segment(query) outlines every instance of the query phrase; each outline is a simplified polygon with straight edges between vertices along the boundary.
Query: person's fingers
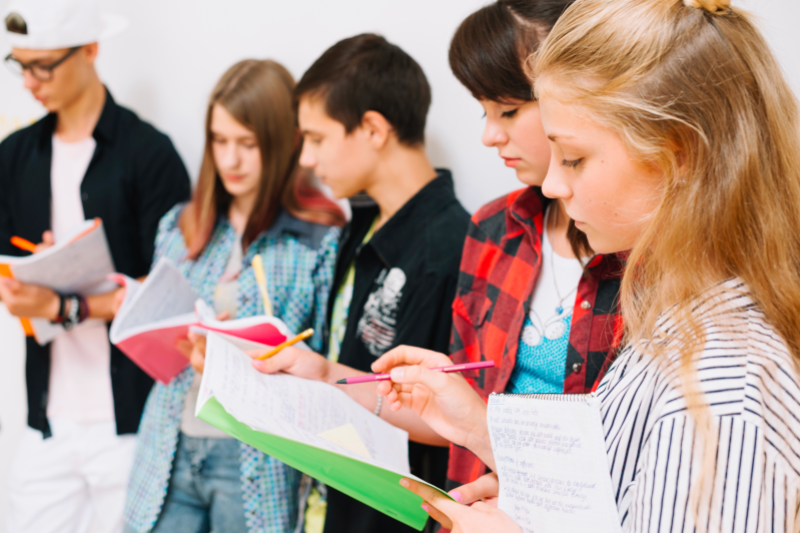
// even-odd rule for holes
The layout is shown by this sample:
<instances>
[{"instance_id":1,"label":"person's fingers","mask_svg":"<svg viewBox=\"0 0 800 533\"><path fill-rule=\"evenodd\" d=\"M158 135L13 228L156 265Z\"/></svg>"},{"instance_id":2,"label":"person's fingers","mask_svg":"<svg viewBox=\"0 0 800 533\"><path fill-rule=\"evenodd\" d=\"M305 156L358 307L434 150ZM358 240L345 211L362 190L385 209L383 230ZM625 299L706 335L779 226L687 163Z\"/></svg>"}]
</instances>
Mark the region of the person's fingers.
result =
<instances>
[{"instance_id":1,"label":"person's fingers","mask_svg":"<svg viewBox=\"0 0 800 533\"><path fill-rule=\"evenodd\" d=\"M51 230L47 230L43 232L42 237L42 243L44 244L51 245L55 244L54 239L54 234Z\"/></svg>"},{"instance_id":2,"label":"person's fingers","mask_svg":"<svg viewBox=\"0 0 800 533\"><path fill-rule=\"evenodd\" d=\"M194 347L193 343L187 339L182 338L176 340L175 344L175 348L185 356L190 359Z\"/></svg>"},{"instance_id":3,"label":"person's fingers","mask_svg":"<svg viewBox=\"0 0 800 533\"><path fill-rule=\"evenodd\" d=\"M457 488L449 493L454 498L462 504L469 504L487 498L493 498L499 496L499 482L496 473L490 473L480 477L475 481Z\"/></svg>"},{"instance_id":4,"label":"person's fingers","mask_svg":"<svg viewBox=\"0 0 800 533\"><path fill-rule=\"evenodd\" d=\"M453 524L451 520L443 513L437 508L431 504L426 502L422 505L431 518L438 522L444 529L453 530Z\"/></svg>"},{"instance_id":5,"label":"person's fingers","mask_svg":"<svg viewBox=\"0 0 800 533\"><path fill-rule=\"evenodd\" d=\"M450 376L443 372L431 370L422 366L414 365L394 368L390 371L392 381L396 383L407 385L421 384L427 387L436 394L440 394L446 391L448 387L454 385Z\"/></svg>"},{"instance_id":6,"label":"person's fingers","mask_svg":"<svg viewBox=\"0 0 800 533\"><path fill-rule=\"evenodd\" d=\"M452 363L448 356L437 352L420 348L403 345L395 348L387 352L371 365L372 371L378 373L388 372L393 368L402 365L422 365L427 367L444 366L452 365Z\"/></svg>"},{"instance_id":7,"label":"person's fingers","mask_svg":"<svg viewBox=\"0 0 800 533\"><path fill-rule=\"evenodd\" d=\"M204 336L192 331L189 331L187 335L188 340L192 343L196 344L200 338L205 338Z\"/></svg>"},{"instance_id":8,"label":"person's fingers","mask_svg":"<svg viewBox=\"0 0 800 533\"><path fill-rule=\"evenodd\" d=\"M456 521L458 516L464 511L465 507L445 496L433 488L427 485L408 478L403 478L399 481L401 485L419 496L426 502L433 506L440 512L452 521Z\"/></svg>"},{"instance_id":9,"label":"person's fingers","mask_svg":"<svg viewBox=\"0 0 800 533\"><path fill-rule=\"evenodd\" d=\"M251 351L247 353L253 358L253 366L262 373L269 374L277 373L291 367L296 362L296 354L293 350L283 349L275 355L265 360L259 360L256 358L263 355L265 351Z\"/></svg>"},{"instance_id":10,"label":"person's fingers","mask_svg":"<svg viewBox=\"0 0 800 533\"><path fill-rule=\"evenodd\" d=\"M192 349L190 357L190 363L195 370L199 373L203 373L205 358L203 353L196 349Z\"/></svg>"},{"instance_id":11,"label":"person's fingers","mask_svg":"<svg viewBox=\"0 0 800 533\"><path fill-rule=\"evenodd\" d=\"M221 313L220 313L216 316L216 320L220 321L224 321L229 320L230 316L229 312L225 311Z\"/></svg>"}]
</instances>

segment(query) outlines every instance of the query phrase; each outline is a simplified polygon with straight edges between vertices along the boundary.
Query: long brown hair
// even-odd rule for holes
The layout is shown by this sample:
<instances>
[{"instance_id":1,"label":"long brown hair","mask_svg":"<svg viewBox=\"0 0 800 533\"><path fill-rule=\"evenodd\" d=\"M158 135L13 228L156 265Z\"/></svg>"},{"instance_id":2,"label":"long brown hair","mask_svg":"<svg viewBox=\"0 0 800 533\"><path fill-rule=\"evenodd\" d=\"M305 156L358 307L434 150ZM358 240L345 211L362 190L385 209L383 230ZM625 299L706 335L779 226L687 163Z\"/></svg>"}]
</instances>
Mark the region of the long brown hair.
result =
<instances>
[{"instance_id":1,"label":"long brown hair","mask_svg":"<svg viewBox=\"0 0 800 533\"><path fill-rule=\"evenodd\" d=\"M182 214L180 224L191 258L196 258L206 246L219 216L227 214L232 199L218 174L213 157L211 128L212 112L215 105L220 105L238 122L254 133L261 153L262 173L256 202L247 222L242 239L244 249L261 233L270 227L281 208L298 218L320 224L342 226L346 219L337 205L316 188L310 174L301 170L298 164L302 143L297 126L297 118L292 96L295 83L290 73L279 63L269 60L243 60L233 66L221 77L209 100L205 122L206 137L204 154L197 185L192 200Z\"/></svg>"},{"instance_id":2,"label":"long brown hair","mask_svg":"<svg viewBox=\"0 0 800 533\"><path fill-rule=\"evenodd\" d=\"M746 13L731 7L728 0L578 0L559 21L533 61L539 95L584 106L595 119L620 135L631 155L664 171L660 204L630 256L621 291L621 304L628 342L646 341L652 338L658 316L673 305L680 320L669 348L678 347L682 363L679 381L700 431L709 433L709 417L694 368L694 357L704 348L704 326L692 309L694 299L712 284L734 276L743 280L766 318L786 342L795 362L800 362L800 116L798 104L771 50ZM705 472L715 462L707 443L714 443L715 435L706 435ZM658 342L649 344L656 355L665 355ZM708 487L709 476L701 476L699 485Z\"/></svg>"}]
</instances>

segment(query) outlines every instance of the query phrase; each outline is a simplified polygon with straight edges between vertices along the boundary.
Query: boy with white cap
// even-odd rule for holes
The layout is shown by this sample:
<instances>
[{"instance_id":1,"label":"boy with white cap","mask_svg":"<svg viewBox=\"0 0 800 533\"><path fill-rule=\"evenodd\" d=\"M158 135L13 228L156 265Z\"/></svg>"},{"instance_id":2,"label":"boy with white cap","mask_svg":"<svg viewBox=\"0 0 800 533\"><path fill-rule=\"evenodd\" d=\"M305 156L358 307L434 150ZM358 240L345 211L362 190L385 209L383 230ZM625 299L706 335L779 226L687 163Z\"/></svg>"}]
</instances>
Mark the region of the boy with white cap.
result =
<instances>
[{"instance_id":1,"label":"boy with white cap","mask_svg":"<svg viewBox=\"0 0 800 533\"><path fill-rule=\"evenodd\" d=\"M9 136L0 146L0 254L20 254L8 241L13 234L35 242L53 243L84 219L100 217L103 221L116 270L135 278L148 274L158 221L174 204L189 198L190 184L185 167L169 139L128 110L116 104L100 80L94 67L99 41L125 28L125 20L101 15L92 0L13 0L3 20L12 49L5 62L23 76L25 88L50 112L42 120ZM107 327L113 316L114 293L85 298L0 278L0 298L14 316L45 317L62 323L68 331L44 348L28 338L26 370L28 402L28 425L12 464L8 482L10 498L8 532L121 531L125 492L135 446L135 435L152 380L108 342Z\"/></svg>"}]
</instances>

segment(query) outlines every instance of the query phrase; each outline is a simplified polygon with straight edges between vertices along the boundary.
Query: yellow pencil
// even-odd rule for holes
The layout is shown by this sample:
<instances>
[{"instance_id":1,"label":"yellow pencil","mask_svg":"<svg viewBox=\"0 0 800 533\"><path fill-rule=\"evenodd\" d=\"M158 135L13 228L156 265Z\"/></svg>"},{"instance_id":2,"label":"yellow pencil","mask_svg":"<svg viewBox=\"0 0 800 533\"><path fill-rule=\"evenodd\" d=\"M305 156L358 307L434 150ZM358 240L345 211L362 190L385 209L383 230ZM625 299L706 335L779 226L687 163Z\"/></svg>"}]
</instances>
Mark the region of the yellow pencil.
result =
<instances>
[{"instance_id":1,"label":"yellow pencil","mask_svg":"<svg viewBox=\"0 0 800 533\"><path fill-rule=\"evenodd\" d=\"M273 309L271 304L267 287L265 273L262 260L260 255L256 254L253 258L252 263L256 279L261 295L266 316L273 316Z\"/></svg>"},{"instance_id":2,"label":"yellow pencil","mask_svg":"<svg viewBox=\"0 0 800 533\"><path fill-rule=\"evenodd\" d=\"M260 360L264 360L268 358L273 356L285 348L293 345L312 336L314 333L313 327L304 331L293 338L282 343L275 347L271 350L262 355L255 357L255 359Z\"/></svg>"}]
</instances>

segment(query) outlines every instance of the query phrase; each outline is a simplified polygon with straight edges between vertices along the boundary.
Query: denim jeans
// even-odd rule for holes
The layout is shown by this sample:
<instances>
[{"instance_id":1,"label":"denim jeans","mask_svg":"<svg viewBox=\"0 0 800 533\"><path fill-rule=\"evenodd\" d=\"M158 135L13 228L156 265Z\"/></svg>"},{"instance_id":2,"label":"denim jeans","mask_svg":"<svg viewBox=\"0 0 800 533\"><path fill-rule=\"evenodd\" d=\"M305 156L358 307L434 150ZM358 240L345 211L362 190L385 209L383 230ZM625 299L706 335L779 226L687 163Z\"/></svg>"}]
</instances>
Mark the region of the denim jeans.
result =
<instances>
[{"instance_id":1,"label":"denim jeans","mask_svg":"<svg viewBox=\"0 0 800 533\"><path fill-rule=\"evenodd\" d=\"M181 434L172 472L168 494L153 533L243 533L247 531L240 476L240 442L231 438L195 438Z\"/></svg>"}]
</instances>

